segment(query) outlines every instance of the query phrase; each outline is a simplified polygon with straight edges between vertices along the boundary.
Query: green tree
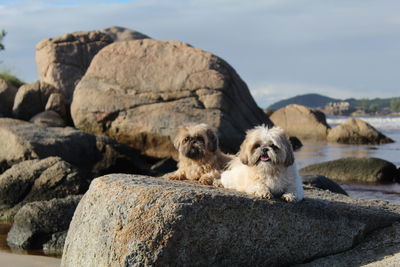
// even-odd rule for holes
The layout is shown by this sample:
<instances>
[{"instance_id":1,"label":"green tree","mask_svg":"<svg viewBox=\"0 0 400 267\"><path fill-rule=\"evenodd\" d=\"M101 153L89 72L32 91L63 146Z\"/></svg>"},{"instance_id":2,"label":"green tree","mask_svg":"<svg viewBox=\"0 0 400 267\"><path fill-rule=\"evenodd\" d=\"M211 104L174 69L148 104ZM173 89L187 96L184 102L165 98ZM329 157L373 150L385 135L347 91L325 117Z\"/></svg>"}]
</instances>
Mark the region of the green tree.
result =
<instances>
[{"instance_id":1,"label":"green tree","mask_svg":"<svg viewBox=\"0 0 400 267\"><path fill-rule=\"evenodd\" d=\"M368 112L372 113L376 113L378 110L378 104L374 103L370 104L370 105L368 109Z\"/></svg>"},{"instance_id":2,"label":"green tree","mask_svg":"<svg viewBox=\"0 0 400 267\"><path fill-rule=\"evenodd\" d=\"M394 112L399 112L400 110L400 98L393 98L392 100L391 98L390 104L391 110Z\"/></svg>"},{"instance_id":3,"label":"green tree","mask_svg":"<svg viewBox=\"0 0 400 267\"><path fill-rule=\"evenodd\" d=\"M2 41L6 34L6 31L5 30L1 30L0 33L0 51L5 49L5 47L2 42Z\"/></svg>"},{"instance_id":4,"label":"green tree","mask_svg":"<svg viewBox=\"0 0 400 267\"><path fill-rule=\"evenodd\" d=\"M370 102L368 98L363 98L359 100L359 104L362 109L366 112L367 112L370 105Z\"/></svg>"}]
</instances>

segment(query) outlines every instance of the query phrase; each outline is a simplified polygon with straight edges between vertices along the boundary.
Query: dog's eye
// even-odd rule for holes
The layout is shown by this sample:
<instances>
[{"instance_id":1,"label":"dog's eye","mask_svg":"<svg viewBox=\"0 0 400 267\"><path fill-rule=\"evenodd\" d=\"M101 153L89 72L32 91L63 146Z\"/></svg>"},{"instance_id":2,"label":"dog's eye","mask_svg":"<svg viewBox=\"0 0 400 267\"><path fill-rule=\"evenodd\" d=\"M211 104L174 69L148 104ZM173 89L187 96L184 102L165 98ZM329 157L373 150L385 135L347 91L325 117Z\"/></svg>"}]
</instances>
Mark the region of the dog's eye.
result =
<instances>
[{"instance_id":1,"label":"dog's eye","mask_svg":"<svg viewBox=\"0 0 400 267\"><path fill-rule=\"evenodd\" d=\"M187 137L184 139L184 142L188 142L190 139L191 138Z\"/></svg>"},{"instance_id":2,"label":"dog's eye","mask_svg":"<svg viewBox=\"0 0 400 267\"><path fill-rule=\"evenodd\" d=\"M253 146L253 150L254 150L260 147L260 144L256 143L258 144L254 144Z\"/></svg>"},{"instance_id":3,"label":"dog's eye","mask_svg":"<svg viewBox=\"0 0 400 267\"><path fill-rule=\"evenodd\" d=\"M204 138L200 136L199 136L195 139L200 142L204 142Z\"/></svg>"},{"instance_id":4,"label":"dog's eye","mask_svg":"<svg viewBox=\"0 0 400 267\"><path fill-rule=\"evenodd\" d=\"M272 144L270 147L274 150L277 151L275 150L279 150L279 147L275 146L277 145Z\"/></svg>"}]
</instances>

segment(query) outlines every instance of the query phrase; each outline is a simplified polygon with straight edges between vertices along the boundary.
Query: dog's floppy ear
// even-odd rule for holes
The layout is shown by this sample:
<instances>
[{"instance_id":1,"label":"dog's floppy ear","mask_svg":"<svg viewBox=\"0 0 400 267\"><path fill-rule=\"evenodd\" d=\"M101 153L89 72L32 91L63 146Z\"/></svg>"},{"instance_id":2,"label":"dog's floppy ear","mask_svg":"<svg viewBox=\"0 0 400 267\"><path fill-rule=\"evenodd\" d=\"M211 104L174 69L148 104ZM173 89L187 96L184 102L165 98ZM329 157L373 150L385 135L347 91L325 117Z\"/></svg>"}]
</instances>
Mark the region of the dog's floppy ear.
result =
<instances>
[{"instance_id":1,"label":"dog's floppy ear","mask_svg":"<svg viewBox=\"0 0 400 267\"><path fill-rule=\"evenodd\" d=\"M248 141L245 139L243 143L242 143L240 147L239 156L240 160L243 164L248 165L249 163L248 155L247 150L247 145Z\"/></svg>"},{"instance_id":2,"label":"dog's floppy ear","mask_svg":"<svg viewBox=\"0 0 400 267\"><path fill-rule=\"evenodd\" d=\"M286 156L284 163L285 166L287 167L293 165L295 160L293 150L292 145L289 139L285 133L284 132L283 138L282 136L284 146L282 149L286 150L284 151Z\"/></svg>"},{"instance_id":3,"label":"dog's floppy ear","mask_svg":"<svg viewBox=\"0 0 400 267\"><path fill-rule=\"evenodd\" d=\"M179 150L180 146L180 137L178 134L175 138L173 143L175 148L178 150Z\"/></svg>"},{"instance_id":4,"label":"dog's floppy ear","mask_svg":"<svg viewBox=\"0 0 400 267\"><path fill-rule=\"evenodd\" d=\"M187 131L187 127L186 125L182 125L178 127L178 132L175 137L174 142L174 146L178 151L179 149L181 144L181 140L182 138L183 132Z\"/></svg>"},{"instance_id":5,"label":"dog's floppy ear","mask_svg":"<svg viewBox=\"0 0 400 267\"><path fill-rule=\"evenodd\" d=\"M288 148L288 151L286 151L286 158L284 164L287 167L293 165L294 161L294 154L291 148L290 147L290 152Z\"/></svg>"},{"instance_id":6,"label":"dog's floppy ear","mask_svg":"<svg viewBox=\"0 0 400 267\"><path fill-rule=\"evenodd\" d=\"M212 152L215 152L217 150L218 146L218 138L215 132L211 129L207 129L206 133L208 141L207 145L207 149Z\"/></svg>"}]
</instances>

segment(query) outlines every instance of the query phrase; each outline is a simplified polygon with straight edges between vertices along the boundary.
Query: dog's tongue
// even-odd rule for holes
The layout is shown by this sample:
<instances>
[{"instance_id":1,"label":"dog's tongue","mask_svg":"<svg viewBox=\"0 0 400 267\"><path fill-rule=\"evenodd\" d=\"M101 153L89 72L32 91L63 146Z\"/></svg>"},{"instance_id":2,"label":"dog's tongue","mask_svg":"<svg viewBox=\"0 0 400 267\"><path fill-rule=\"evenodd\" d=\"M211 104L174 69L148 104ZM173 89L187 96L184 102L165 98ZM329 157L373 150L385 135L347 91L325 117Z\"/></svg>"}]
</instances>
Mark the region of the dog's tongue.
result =
<instances>
[{"instance_id":1,"label":"dog's tongue","mask_svg":"<svg viewBox=\"0 0 400 267\"><path fill-rule=\"evenodd\" d=\"M262 161L266 161L270 160L270 158L265 156L261 156L260 160Z\"/></svg>"}]
</instances>

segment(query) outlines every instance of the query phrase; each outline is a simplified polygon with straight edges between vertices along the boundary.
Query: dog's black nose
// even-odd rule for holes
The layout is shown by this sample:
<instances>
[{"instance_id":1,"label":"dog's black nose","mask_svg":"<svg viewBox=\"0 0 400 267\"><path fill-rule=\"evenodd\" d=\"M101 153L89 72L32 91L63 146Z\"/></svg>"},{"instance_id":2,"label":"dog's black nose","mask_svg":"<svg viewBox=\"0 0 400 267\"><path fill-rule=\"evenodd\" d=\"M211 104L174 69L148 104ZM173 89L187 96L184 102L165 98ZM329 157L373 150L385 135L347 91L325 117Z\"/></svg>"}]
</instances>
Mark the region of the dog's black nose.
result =
<instances>
[{"instance_id":1,"label":"dog's black nose","mask_svg":"<svg viewBox=\"0 0 400 267\"><path fill-rule=\"evenodd\" d=\"M269 148L267 147L263 147L262 150L263 153L267 153L269 150Z\"/></svg>"}]
</instances>

